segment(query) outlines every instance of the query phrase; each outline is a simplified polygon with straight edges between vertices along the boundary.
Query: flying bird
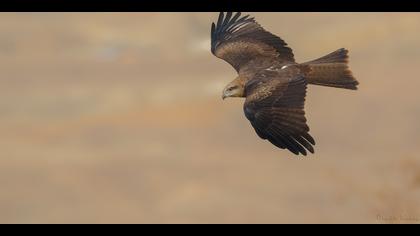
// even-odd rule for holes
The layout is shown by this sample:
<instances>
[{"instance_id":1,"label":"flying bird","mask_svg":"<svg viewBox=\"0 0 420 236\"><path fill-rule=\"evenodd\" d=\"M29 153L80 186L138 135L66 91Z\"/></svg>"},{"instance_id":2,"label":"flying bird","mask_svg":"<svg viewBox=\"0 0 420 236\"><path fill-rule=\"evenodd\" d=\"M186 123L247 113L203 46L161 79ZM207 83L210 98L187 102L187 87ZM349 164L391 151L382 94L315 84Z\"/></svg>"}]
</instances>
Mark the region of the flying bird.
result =
<instances>
[{"instance_id":1,"label":"flying bird","mask_svg":"<svg viewBox=\"0 0 420 236\"><path fill-rule=\"evenodd\" d=\"M217 57L229 63L237 71L238 76L224 88L222 98L235 97L245 98L243 109L246 117L250 122L259 137L267 140L280 149L286 149L297 155L302 154L307 156L307 151L314 153L315 140L309 133L309 128L306 122L304 107L307 85L309 84L333 87L353 90L357 90L358 81L352 75L348 67L348 51L342 48L318 59L303 63L296 63L292 50L285 41L267 31L248 15L241 17L241 13L234 14L230 12L225 14L221 12L216 23L212 23L211 30L211 52Z\"/></svg>"}]
</instances>

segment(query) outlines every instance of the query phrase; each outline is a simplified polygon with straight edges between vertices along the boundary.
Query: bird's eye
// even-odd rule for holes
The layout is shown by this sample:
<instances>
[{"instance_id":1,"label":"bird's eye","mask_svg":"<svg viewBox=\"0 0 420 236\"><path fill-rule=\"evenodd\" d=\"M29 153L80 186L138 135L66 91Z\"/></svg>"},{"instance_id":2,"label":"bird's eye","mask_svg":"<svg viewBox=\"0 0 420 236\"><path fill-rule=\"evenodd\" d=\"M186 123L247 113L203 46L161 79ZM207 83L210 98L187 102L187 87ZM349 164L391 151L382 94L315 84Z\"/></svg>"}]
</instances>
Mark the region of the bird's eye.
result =
<instances>
[{"instance_id":1,"label":"bird's eye","mask_svg":"<svg viewBox=\"0 0 420 236\"><path fill-rule=\"evenodd\" d=\"M237 86L232 86L234 87L230 87L229 86L228 91L231 91L237 88Z\"/></svg>"}]
</instances>

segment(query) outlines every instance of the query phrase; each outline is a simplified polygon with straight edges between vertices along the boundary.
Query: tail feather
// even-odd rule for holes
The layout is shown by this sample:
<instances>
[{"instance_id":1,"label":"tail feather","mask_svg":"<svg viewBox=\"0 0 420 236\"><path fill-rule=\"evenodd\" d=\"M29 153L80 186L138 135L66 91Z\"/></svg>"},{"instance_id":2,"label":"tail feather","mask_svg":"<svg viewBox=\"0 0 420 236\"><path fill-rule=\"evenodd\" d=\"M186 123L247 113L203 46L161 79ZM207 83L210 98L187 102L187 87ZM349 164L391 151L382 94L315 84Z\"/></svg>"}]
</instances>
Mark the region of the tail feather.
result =
<instances>
[{"instance_id":1,"label":"tail feather","mask_svg":"<svg viewBox=\"0 0 420 236\"><path fill-rule=\"evenodd\" d=\"M348 66L348 51L345 49L340 49L338 50L318 59L308 62L301 64L304 69L305 77L310 85L311 84L325 86L348 89L357 90L358 81L354 78Z\"/></svg>"}]
</instances>

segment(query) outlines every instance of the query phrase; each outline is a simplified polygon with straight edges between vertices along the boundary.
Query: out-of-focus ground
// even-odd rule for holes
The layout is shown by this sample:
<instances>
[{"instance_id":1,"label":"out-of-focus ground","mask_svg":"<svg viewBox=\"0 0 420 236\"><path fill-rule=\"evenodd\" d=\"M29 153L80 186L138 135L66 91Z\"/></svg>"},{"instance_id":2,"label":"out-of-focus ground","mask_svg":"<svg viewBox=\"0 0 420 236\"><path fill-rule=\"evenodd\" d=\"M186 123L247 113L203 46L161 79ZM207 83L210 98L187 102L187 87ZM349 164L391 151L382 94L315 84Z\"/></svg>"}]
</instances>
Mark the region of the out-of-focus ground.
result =
<instances>
[{"instance_id":1,"label":"out-of-focus ground","mask_svg":"<svg viewBox=\"0 0 420 236\"><path fill-rule=\"evenodd\" d=\"M252 13L267 30L280 36L292 47L299 63L317 58L342 47L350 49L350 67L361 85L357 92L323 87L309 87L306 110L311 133L317 140L316 153L307 157L297 157L258 138L243 114L241 99L221 100L222 87L237 75L227 63L214 57L209 51L209 37L210 23L218 18L215 13L0 13L0 223L401 223L420 223L420 94L420 13Z\"/></svg>"}]
</instances>

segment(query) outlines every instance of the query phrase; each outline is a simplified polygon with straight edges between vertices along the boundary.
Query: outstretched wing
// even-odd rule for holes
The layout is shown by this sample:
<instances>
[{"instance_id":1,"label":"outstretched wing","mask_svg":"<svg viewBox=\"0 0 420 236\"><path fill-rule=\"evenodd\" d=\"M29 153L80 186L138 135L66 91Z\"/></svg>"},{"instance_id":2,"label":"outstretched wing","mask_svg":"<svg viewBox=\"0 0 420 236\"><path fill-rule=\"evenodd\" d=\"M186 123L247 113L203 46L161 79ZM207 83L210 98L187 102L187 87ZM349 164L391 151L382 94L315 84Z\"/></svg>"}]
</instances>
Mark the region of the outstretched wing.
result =
<instances>
[{"instance_id":1,"label":"outstretched wing","mask_svg":"<svg viewBox=\"0 0 420 236\"><path fill-rule=\"evenodd\" d=\"M212 23L211 32L211 52L217 57L226 61L239 71L242 65L258 57L278 58L278 61L283 62L294 62L294 56L292 51L282 39L265 30L252 18L248 15L241 17L241 13L237 12L234 16L231 12L227 12L225 17L224 13L220 13L217 23L218 24Z\"/></svg>"},{"instance_id":2,"label":"outstretched wing","mask_svg":"<svg viewBox=\"0 0 420 236\"><path fill-rule=\"evenodd\" d=\"M251 123L259 137L266 139L276 146L283 149L287 149L297 155L300 153L307 155L306 149L313 153L314 150L312 146L316 143L309 133L309 128L306 122L304 107L307 83L297 68L287 68L282 70L266 70L256 75L256 77L249 81L246 86L246 91L247 97L244 106L245 115Z\"/></svg>"}]
</instances>

